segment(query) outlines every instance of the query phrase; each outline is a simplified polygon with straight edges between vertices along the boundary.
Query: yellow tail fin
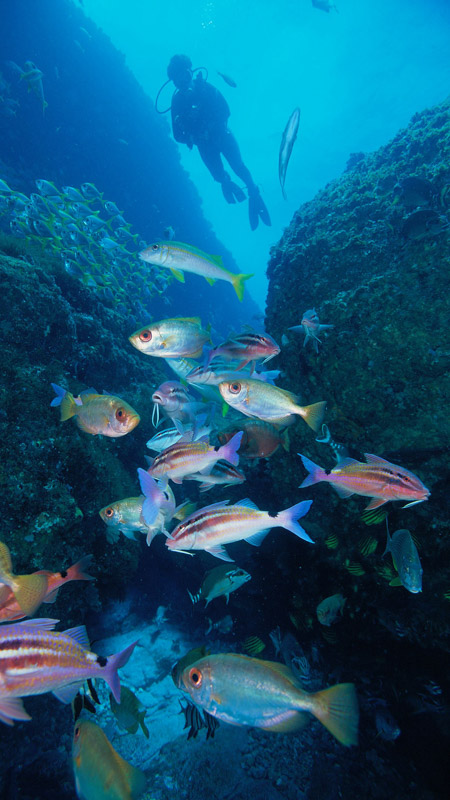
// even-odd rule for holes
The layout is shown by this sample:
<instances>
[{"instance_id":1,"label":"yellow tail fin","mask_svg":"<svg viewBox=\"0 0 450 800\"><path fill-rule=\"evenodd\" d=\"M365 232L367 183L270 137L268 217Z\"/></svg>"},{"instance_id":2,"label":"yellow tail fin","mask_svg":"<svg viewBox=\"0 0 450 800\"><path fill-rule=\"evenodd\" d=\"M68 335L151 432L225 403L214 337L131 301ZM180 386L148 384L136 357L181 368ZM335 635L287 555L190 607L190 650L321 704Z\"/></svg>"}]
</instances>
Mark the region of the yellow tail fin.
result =
<instances>
[{"instance_id":1,"label":"yellow tail fin","mask_svg":"<svg viewBox=\"0 0 450 800\"><path fill-rule=\"evenodd\" d=\"M14 595L17 602L24 613L28 616L32 615L41 604L47 592L48 584L46 575L32 574L26 575L15 576L15 585L13 589Z\"/></svg>"},{"instance_id":2,"label":"yellow tail fin","mask_svg":"<svg viewBox=\"0 0 450 800\"><path fill-rule=\"evenodd\" d=\"M243 300L244 290L245 289L244 282L253 276L253 274L248 274L240 273L242 274L237 274L233 276L232 281L233 286L235 290L239 300L241 301Z\"/></svg>"},{"instance_id":3,"label":"yellow tail fin","mask_svg":"<svg viewBox=\"0 0 450 800\"><path fill-rule=\"evenodd\" d=\"M356 745L358 741L358 733L359 711L356 691L353 683L340 684L312 695L313 703L311 711L316 718L337 738L339 742L346 746Z\"/></svg>"},{"instance_id":4,"label":"yellow tail fin","mask_svg":"<svg viewBox=\"0 0 450 800\"><path fill-rule=\"evenodd\" d=\"M313 431L318 432L321 427L325 413L326 401L322 401L314 404L302 407L300 411L298 412Z\"/></svg>"},{"instance_id":5,"label":"yellow tail fin","mask_svg":"<svg viewBox=\"0 0 450 800\"><path fill-rule=\"evenodd\" d=\"M12 565L11 557L9 549L5 543L0 542L0 576L7 577L11 575Z\"/></svg>"},{"instance_id":6,"label":"yellow tail fin","mask_svg":"<svg viewBox=\"0 0 450 800\"><path fill-rule=\"evenodd\" d=\"M70 392L66 392L61 402L60 409L61 407L61 421L65 421L69 419L75 415L77 410L77 404L76 404L73 396Z\"/></svg>"}]
</instances>

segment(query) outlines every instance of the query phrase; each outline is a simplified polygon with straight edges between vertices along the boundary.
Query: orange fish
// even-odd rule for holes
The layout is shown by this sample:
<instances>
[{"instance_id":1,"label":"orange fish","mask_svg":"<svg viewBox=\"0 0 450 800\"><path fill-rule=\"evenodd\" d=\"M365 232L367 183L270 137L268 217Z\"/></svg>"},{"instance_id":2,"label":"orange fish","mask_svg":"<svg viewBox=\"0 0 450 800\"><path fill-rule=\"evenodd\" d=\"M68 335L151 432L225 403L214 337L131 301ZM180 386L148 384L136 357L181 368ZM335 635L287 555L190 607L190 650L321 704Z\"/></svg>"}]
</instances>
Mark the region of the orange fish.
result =
<instances>
[{"instance_id":1,"label":"orange fish","mask_svg":"<svg viewBox=\"0 0 450 800\"><path fill-rule=\"evenodd\" d=\"M84 557L74 564L67 570L63 570L59 572L52 572L45 570L40 570L31 575L45 576L47 580L47 592L40 602L47 603L55 603L60 588L68 582L81 580L88 581L96 579L84 571L89 568L93 558L92 554ZM18 620L28 616L23 611L14 596L13 592L10 590L7 596L0 596L0 622Z\"/></svg>"},{"instance_id":2,"label":"orange fish","mask_svg":"<svg viewBox=\"0 0 450 800\"><path fill-rule=\"evenodd\" d=\"M269 423L263 420L251 419L242 419L218 433L218 439L221 444L225 444L236 433L241 430L243 431L243 436L239 450L239 456L250 459L263 458L268 458L276 452L280 445L287 451L289 450L289 438L288 431L285 429L282 433Z\"/></svg>"},{"instance_id":3,"label":"orange fish","mask_svg":"<svg viewBox=\"0 0 450 800\"><path fill-rule=\"evenodd\" d=\"M125 435L138 425L140 418L136 411L127 403L116 396L105 394L97 394L94 389L85 390L76 399L70 392L55 384L51 384L57 396L51 401L51 406L61 406L61 422L75 416L78 427L85 432L95 435L102 435L115 438Z\"/></svg>"}]
</instances>

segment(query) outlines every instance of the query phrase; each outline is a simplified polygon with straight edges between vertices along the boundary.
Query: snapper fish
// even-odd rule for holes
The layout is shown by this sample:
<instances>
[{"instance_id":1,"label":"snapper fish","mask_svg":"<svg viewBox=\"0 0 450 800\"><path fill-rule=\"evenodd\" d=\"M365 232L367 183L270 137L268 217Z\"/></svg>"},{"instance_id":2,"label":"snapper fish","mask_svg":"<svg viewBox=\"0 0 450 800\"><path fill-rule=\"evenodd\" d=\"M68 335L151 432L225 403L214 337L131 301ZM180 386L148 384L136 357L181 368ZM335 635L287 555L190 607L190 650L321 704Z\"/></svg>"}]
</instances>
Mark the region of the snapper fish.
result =
<instances>
[{"instance_id":1,"label":"snapper fish","mask_svg":"<svg viewBox=\"0 0 450 800\"><path fill-rule=\"evenodd\" d=\"M140 418L136 411L126 402L115 396L106 394L100 395L93 389L88 389L80 393L79 397L75 397L64 388L52 383L56 396L52 401L50 406L61 406L61 421L75 417L78 426L81 430L94 435L103 435L116 438L127 434L138 425Z\"/></svg>"},{"instance_id":2,"label":"snapper fish","mask_svg":"<svg viewBox=\"0 0 450 800\"><path fill-rule=\"evenodd\" d=\"M297 326L291 326L288 330L301 331L306 335L302 346L305 347L310 339L311 341L316 353L318 353L318 344L322 342L318 335L321 331L334 328L333 325L320 324L319 318L315 309L308 309L303 315L301 324Z\"/></svg>"},{"instance_id":3,"label":"snapper fish","mask_svg":"<svg viewBox=\"0 0 450 800\"><path fill-rule=\"evenodd\" d=\"M342 460L330 471L326 471L303 455L298 454L309 474L299 488L305 488L322 481L330 482L340 497L347 498L355 494L374 498L367 505L366 510L371 510L383 505L391 500L409 500L404 508L427 500L430 494L428 490L416 475L402 467L391 463L376 455L370 454L364 454L366 462L361 462L349 457Z\"/></svg>"},{"instance_id":4,"label":"snapper fish","mask_svg":"<svg viewBox=\"0 0 450 800\"><path fill-rule=\"evenodd\" d=\"M345 746L357 745L359 713L355 688L352 683L340 684L315 693L308 693L303 690L291 670L285 665L233 653L206 656L184 670L182 677L183 687L196 705L220 720L234 725L256 727L272 732L288 732L300 729L307 723L310 714L315 717Z\"/></svg>"},{"instance_id":5,"label":"snapper fish","mask_svg":"<svg viewBox=\"0 0 450 800\"><path fill-rule=\"evenodd\" d=\"M193 550L203 550L225 561L233 561L225 549L224 545L243 540L254 546L259 546L272 527L281 527L290 531L300 538L312 543L312 539L298 523L299 519L306 515L313 501L304 501L276 514L259 510L253 502L247 498L233 505L228 505L228 501L217 503L197 510L178 524L166 541L166 545L171 551L186 552Z\"/></svg>"},{"instance_id":6,"label":"snapper fish","mask_svg":"<svg viewBox=\"0 0 450 800\"><path fill-rule=\"evenodd\" d=\"M329 626L337 620L339 612L342 616L346 600L342 594L336 594L326 598L320 603L318 605L316 609L317 618L320 623L325 626Z\"/></svg>"},{"instance_id":7,"label":"snapper fish","mask_svg":"<svg viewBox=\"0 0 450 800\"><path fill-rule=\"evenodd\" d=\"M134 347L145 354L157 357L177 359L186 356L195 358L200 356L206 343L211 341L209 333L201 328L200 318L180 318L175 318L162 320L143 327L130 336L129 340Z\"/></svg>"},{"instance_id":8,"label":"snapper fish","mask_svg":"<svg viewBox=\"0 0 450 800\"><path fill-rule=\"evenodd\" d=\"M87 720L79 720L75 723L72 750L72 759L77 796L82 800L135 800L144 792L146 784L146 778L144 773L122 758L109 741L102 729L94 722Z\"/></svg>"},{"instance_id":9,"label":"snapper fish","mask_svg":"<svg viewBox=\"0 0 450 800\"><path fill-rule=\"evenodd\" d=\"M19 698L51 692L63 703L71 703L80 688L88 678L101 678L107 682L116 700L120 703L120 683L117 671L127 663L137 643L133 643L121 652L107 658L91 651L85 627L81 626L60 633L53 630L58 621L53 619L35 619L0 626L0 721L13 726L13 720L30 720Z\"/></svg>"},{"instance_id":10,"label":"snapper fish","mask_svg":"<svg viewBox=\"0 0 450 800\"><path fill-rule=\"evenodd\" d=\"M390 582L390 585L403 585L410 593L418 593L422 591L422 577L423 571L419 555L415 544L409 531L405 529L396 530L391 538L387 525L387 542L384 556L390 551L394 565L398 573L398 577Z\"/></svg>"},{"instance_id":11,"label":"snapper fish","mask_svg":"<svg viewBox=\"0 0 450 800\"><path fill-rule=\"evenodd\" d=\"M195 423L195 412L204 408L204 405L196 402L194 398L180 382L176 381L164 381L155 391L152 395L152 400L154 404L154 408L152 418L152 423L154 427L158 427L160 420L160 408L171 421L177 420L182 423L190 422Z\"/></svg>"},{"instance_id":12,"label":"snapper fish","mask_svg":"<svg viewBox=\"0 0 450 800\"><path fill-rule=\"evenodd\" d=\"M290 117L283 132L279 153L279 177L280 185L282 190L283 198L287 201L287 196L284 188L285 184L286 174L288 165L294 144L296 140L300 121L300 108L295 108Z\"/></svg>"},{"instance_id":13,"label":"snapper fish","mask_svg":"<svg viewBox=\"0 0 450 800\"><path fill-rule=\"evenodd\" d=\"M16 609L21 616L31 616L41 604L48 591L48 584L46 576L41 574L15 575L12 570L12 562L9 549L5 543L0 542L0 606L12 601L12 608ZM2 615L0 607L0 621L10 617Z\"/></svg>"},{"instance_id":14,"label":"snapper fish","mask_svg":"<svg viewBox=\"0 0 450 800\"><path fill-rule=\"evenodd\" d=\"M55 572L44 570L38 571L32 575L44 576L47 581L47 588L46 593L42 599L43 603L51 604L55 602L60 589L64 585L72 581L91 581L96 579L90 575L86 571L89 567L93 558L92 554L82 558L66 570ZM0 622L18 620L26 616L16 599L11 589L9 595L2 600L0 595Z\"/></svg>"},{"instance_id":15,"label":"snapper fish","mask_svg":"<svg viewBox=\"0 0 450 800\"><path fill-rule=\"evenodd\" d=\"M258 418L276 425L285 426L293 423L296 415L301 416L311 429L317 432L322 423L326 405L325 401L306 406L299 406L298 397L292 393L267 383L260 381L243 377L241 380L225 381L219 385L220 392L226 403L247 416Z\"/></svg>"},{"instance_id":16,"label":"snapper fish","mask_svg":"<svg viewBox=\"0 0 450 800\"><path fill-rule=\"evenodd\" d=\"M193 605L201 600L206 600L205 609L212 600L222 596L226 597L226 602L228 605L230 592L235 591L251 579L251 575L243 569L236 567L231 567L227 564L222 564L206 573L200 588L197 594L193 595L188 591L190 597Z\"/></svg>"},{"instance_id":17,"label":"snapper fish","mask_svg":"<svg viewBox=\"0 0 450 800\"><path fill-rule=\"evenodd\" d=\"M232 284L240 301L242 301L244 292L244 282L250 278L253 274L236 274L229 271L224 268L221 256L210 255L194 247L184 243L173 241L161 241L151 245L141 252L139 256L142 260L153 265L169 269L176 279L184 283L184 272L190 272L204 277L211 286L217 280L223 280Z\"/></svg>"},{"instance_id":18,"label":"snapper fish","mask_svg":"<svg viewBox=\"0 0 450 800\"><path fill-rule=\"evenodd\" d=\"M214 447L209 445L208 441L179 442L156 456L147 472L154 478L166 478L171 480L175 483L181 483L186 476L200 472L209 473L216 462L220 460L226 460L235 467L239 462L238 452L242 436L242 431L233 437L228 443L222 446Z\"/></svg>"}]
</instances>

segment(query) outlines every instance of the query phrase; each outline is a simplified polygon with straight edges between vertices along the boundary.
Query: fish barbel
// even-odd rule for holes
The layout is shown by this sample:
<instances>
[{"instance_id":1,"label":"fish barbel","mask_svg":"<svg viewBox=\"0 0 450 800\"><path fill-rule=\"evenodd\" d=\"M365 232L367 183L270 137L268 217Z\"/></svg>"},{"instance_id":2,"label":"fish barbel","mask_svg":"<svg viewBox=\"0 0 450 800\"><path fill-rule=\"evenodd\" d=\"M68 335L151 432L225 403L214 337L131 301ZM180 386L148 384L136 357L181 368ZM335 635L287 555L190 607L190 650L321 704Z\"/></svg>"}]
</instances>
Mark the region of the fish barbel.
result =
<instances>
[{"instance_id":1,"label":"fish barbel","mask_svg":"<svg viewBox=\"0 0 450 800\"><path fill-rule=\"evenodd\" d=\"M79 720L75 723L72 750L72 758L77 795L82 800L135 800L144 792L146 780L144 773L123 759L111 744L102 729L96 723L86 720Z\"/></svg>"},{"instance_id":2,"label":"fish barbel","mask_svg":"<svg viewBox=\"0 0 450 800\"><path fill-rule=\"evenodd\" d=\"M184 282L184 272L190 272L204 277L211 285L217 280L223 280L232 284L240 301L242 301L244 292L244 282L252 276L252 274L236 274L225 269L221 257L216 255L210 255L194 247L184 243L172 241L161 241L151 245L140 253L139 257L144 261L153 265L169 269L177 280Z\"/></svg>"},{"instance_id":3,"label":"fish barbel","mask_svg":"<svg viewBox=\"0 0 450 800\"><path fill-rule=\"evenodd\" d=\"M428 490L416 475L402 467L391 463L376 455L365 453L366 463L347 457L340 461L331 471L327 472L303 455L299 454L305 468L309 474L299 488L304 488L322 481L330 482L340 497L346 498L356 494L373 498L367 506L367 510L374 509L392 500L409 500L406 507L427 500L430 494Z\"/></svg>"},{"instance_id":4,"label":"fish barbel","mask_svg":"<svg viewBox=\"0 0 450 800\"><path fill-rule=\"evenodd\" d=\"M183 687L188 693L195 704L222 721L236 725L258 727L271 732L287 732L297 730L308 722L307 712L315 717L345 746L357 745L359 713L355 688L352 683L340 684L315 693L308 693L304 691L289 668L283 664L263 660L233 653L207 656L186 668L182 674Z\"/></svg>"},{"instance_id":5,"label":"fish barbel","mask_svg":"<svg viewBox=\"0 0 450 800\"><path fill-rule=\"evenodd\" d=\"M325 401L306 406L298 406L298 397L292 393L262 381L244 378L239 378L229 382L225 381L219 385L219 390L225 402L245 415L258 418L277 425L288 425L294 421L294 415L299 415L317 433L322 423L326 405Z\"/></svg>"},{"instance_id":6,"label":"fish barbel","mask_svg":"<svg viewBox=\"0 0 450 800\"><path fill-rule=\"evenodd\" d=\"M282 527L308 542L313 541L296 520L306 515L313 501L304 501L276 514L272 515L265 511L259 510L251 500L245 499L236 504L229 506L227 501L211 505L197 510L178 525L166 541L166 545L170 550L186 552L190 550L204 550L212 555L225 561L232 561L223 545L243 540L258 547L272 527Z\"/></svg>"},{"instance_id":7,"label":"fish barbel","mask_svg":"<svg viewBox=\"0 0 450 800\"><path fill-rule=\"evenodd\" d=\"M198 317L190 318L180 318L162 320L145 326L132 334L128 339L135 348L148 355L165 358L173 358L177 359L184 356L197 357L201 355L204 345L211 340L209 333L201 329L201 322Z\"/></svg>"},{"instance_id":8,"label":"fish barbel","mask_svg":"<svg viewBox=\"0 0 450 800\"><path fill-rule=\"evenodd\" d=\"M59 633L53 630L58 621L53 619L35 619L0 626L0 720L12 726L14 719L30 719L19 698L51 692L64 703L70 703L83 683L89 678L101 678L107 682L116 700L120 703L120 683L117 670L127 663L137 643L133 643L121 652L107 658L91 652L85 626L80 626Z\"/></svg>"},{"instance_id":9,"label":"fish barbel","mask_svg":"<svg viewBox=\"0 0 450 800\"><path fill-rule=\"evenodd\" d=\"M242 437L242 432L238 432L226 445L216 447L210 446L207 441L179 442L173 445L155 457L152 464L147 472L154 478L162 478L166 476L175 483L182 483L184 476L204 471L209 472L217 461L226 460L236 467L239 461L238 451Z\"/></svg>"}]
</instances>

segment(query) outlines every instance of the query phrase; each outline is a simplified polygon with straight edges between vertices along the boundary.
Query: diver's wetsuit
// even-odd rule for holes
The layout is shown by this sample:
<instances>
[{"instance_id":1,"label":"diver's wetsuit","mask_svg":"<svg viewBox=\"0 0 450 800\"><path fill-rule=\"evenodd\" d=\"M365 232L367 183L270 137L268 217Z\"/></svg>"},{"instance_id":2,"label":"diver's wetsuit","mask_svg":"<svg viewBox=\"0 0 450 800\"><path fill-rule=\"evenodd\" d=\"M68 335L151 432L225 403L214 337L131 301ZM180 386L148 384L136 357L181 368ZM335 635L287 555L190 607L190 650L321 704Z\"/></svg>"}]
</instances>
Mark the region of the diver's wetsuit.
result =
<instances>
[{"instance_id":1,"label":"diver's wetsuit","mask_svg":"<svg viewBox=\"0 0 450 800\"><path fill-rule=\"evenodd\" d=\"M270 219L257 187L242 159L237 141L227 126L230 110L226 101L222 94L199 74L187 89L177 90L173 95L171 109L173 134L176 141L187 144L191 148L196 145L203 161L214 179L221 184L224 196L228 203L240 202L246 199L243 191L232 181L224 168L221 155L225 157L234 173L245 183L249 194L249 204L250 222L252 229L257 228L259 216L265 223L270 225Z\"/></svg>"}]
</instances>

